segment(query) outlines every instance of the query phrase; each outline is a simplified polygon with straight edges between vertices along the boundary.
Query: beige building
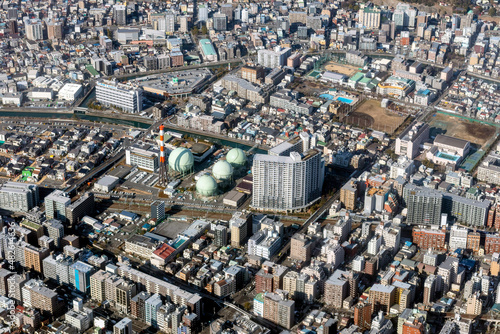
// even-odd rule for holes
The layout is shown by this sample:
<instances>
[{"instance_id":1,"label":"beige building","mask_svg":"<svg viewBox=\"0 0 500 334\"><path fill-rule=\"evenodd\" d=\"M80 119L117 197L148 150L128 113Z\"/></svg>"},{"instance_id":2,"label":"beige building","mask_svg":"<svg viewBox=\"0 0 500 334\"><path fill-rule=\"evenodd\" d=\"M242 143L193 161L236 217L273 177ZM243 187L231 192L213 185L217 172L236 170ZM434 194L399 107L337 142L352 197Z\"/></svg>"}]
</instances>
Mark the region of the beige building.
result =
<instances>
[{"instance_id":1,"label":"beige building","mask_svg":"<svg viewBox=\"0 0 500 334\"><path fill-rule=\"evenodd\" d=\"M291 240L290 253L290 257L293 259L306 262L310 261L311 257L312 250L314 246L314 241L309 237L304 234L295 234Z\"/></svg>"},{"instance_id":2,"label":"beige building","mask_svg":"<svg viewBox=\"0 0 500 334\"><path fill-rule=\"evenodd\" d=\"M114 275L111 273L103 270L99 270L93 274L90 278L90 288L91 298L96 301L102 303L106 298L105 292L106 290L106 285L105 283L107 279Z\"/></svg>"},{"instance_id":3,"label":"beige building","mask_svg":"<svg viewBox=\"0 0 500 334\"><path fill-rule=\"evenodd\" d=\"M236 247L241 247L246 240L248 235L248 231L250 227L252 217L251 214L245 214L242 212L235 212L229 222L230 226L231 236L231 246Z\"/></svg>"},{"instance_id":4,"label":"beige building","mask_svg":"<svg viewBox=\"0 0 500 334\"><path fill-rule=\"evenodd\" d=\"M344 185L341 189L340 196L340 201L344 206L347 210L355 210L356 206L356 202L358 195L357 186L355 182L356 181L350 180L349 182Z\"/></svg>"},{"instance_id":5,"label":"beige building","mask_svg":"<svg viewBox=\"0 0 500 334\"><path fill-rule=\"evenodd\" d=\"M142 258L149 259L157 247L157 244L147 237L139 235L134 235L126 241L125 244L125 252L134 255L138 256Z\"/></svg>"},{"instance_id":6,"label":"beige building","mask_svg":"<svg viewBox=\"0 0 500 334\"><path fill-rule=\"evenodd\" d=\"M374 284L370 290L369 295L369 301L372 306L372 309L374 313L381 310L389 313L390 308L395 302L396 293L396 289L394 286L390 286L378 284Z\"/></svg>"},{"instance_id":7,"label":"beige building","mask_svg":"<svg viewBox=\"0 0 500 334\"><path fill-rule=\"evenodd\" d=\"M259 66L243 66L241 70L241 78L246 80L252 83L260 83L262 79L263 80L265 76L265 72L263 67Z\"/></svg>"},{"instance_id":8,"label":"beige building","mask_svg":"<svg viewBox=\"0 0 500 334\"><path fill-rule=\"evenodd\" d=\"M296 272L290 271L284 276L283 281L283 289L289 293L289 296L295 300L300 300L307 303L312 303L314 299L318 297L319 291L319 283L316 279L304 274L300 274Z\"/></svg>"},{"instance_id":9,"label":"beige building","mask_svg":"<svg viewBox=\"0 0 500 334\"><path fill-rule=\"evenodd\" d=\"M263 317L285 328L290 329L295 323L294 319L295 305L295 301L287 299L283 290L281 293L269 293L265 294L264 298Z\"/></svg>"},{"instance_id":10,"label":"beige building","mask_svg":"<svg viewBox=\"0 0 500 334\"><path fill-rule=\"evenodd\" d=\"M467 299L466 308L466 314L476 315L480 315L482 311L482 301L478 298L476 294L473 295L473 296Z\"/></svg>"},{"instance_id":11,"label":"beige building","mask_svg":"<svg viewBox=\"0 0 500 334\"><path fill-rule=\"evenodd\" d=\"M25 245L24 249L25 263L25 267L36 271L43 274L43 268L42 263L45 258L49 256L50 252L48 248L38 248L31 245Z\"/></svg>"}]
</instances>

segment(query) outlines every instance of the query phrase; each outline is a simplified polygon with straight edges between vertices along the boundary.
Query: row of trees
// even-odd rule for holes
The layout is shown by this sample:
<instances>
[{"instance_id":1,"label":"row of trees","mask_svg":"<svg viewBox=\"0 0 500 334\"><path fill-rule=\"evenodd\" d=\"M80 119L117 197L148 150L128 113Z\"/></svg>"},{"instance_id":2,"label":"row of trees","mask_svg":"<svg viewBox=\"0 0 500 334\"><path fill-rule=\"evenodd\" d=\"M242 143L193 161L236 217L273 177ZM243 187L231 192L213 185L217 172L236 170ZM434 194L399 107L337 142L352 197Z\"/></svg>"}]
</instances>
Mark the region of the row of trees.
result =
<instances>
[{"instance_id":1,"label":"row of trees","mask_svg":"<svg viewBox=\"0 0 500 334\"><path fill-rule=\"evenodd\" d=\"M197 35L201 34L202 35L206 35L208 33L208 29L207 29L206 25L203 25L201 29L201 30L196 26L195 26L191 29L191 33L196 36Z\"/></svg>"}]
</instances>

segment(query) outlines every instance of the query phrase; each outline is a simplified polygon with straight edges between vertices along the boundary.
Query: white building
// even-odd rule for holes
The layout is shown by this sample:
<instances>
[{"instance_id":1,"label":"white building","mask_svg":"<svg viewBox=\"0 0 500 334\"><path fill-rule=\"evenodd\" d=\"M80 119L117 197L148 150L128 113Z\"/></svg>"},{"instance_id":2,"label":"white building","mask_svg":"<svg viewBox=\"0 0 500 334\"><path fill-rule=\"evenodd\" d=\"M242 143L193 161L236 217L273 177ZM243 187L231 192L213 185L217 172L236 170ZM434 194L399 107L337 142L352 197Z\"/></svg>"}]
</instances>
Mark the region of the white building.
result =
<instances>
[{"instance_id":1,"label":"white building","mask_svg":"<svg viewBox=\"0 0 500 334\"><path fill-rule=\"evenodd\" d=\"M117 323L113 326L113 334L132 334L132 320L129 318L126 317L122 319Z\"/></svg>"},{"instance_id":2,"label":"white building","mask_svg":"<svg viewBox=\"0 0 500 334\"><path fill-rule=\"evenodd\" d=\"M58 93L58 97L60 100L73 101L79 98L83 91L82 86L83 85L77 84L67 83L60 89Z\"/></svg>"},{"instance_id":3,"label":"white building","mask_svg":"<svg viewBox=\"0 0 500 334\"><path fill-rule=\"evenodd\" d=\"M9 210L19 212L27 212L31 209L38 204L39 198L38 186L34 184L23 183L13 182L5 182L0 188L0 208L5 210Z\"/></svg>"},{"instance_id":4,"label":"white building","mask_svg":"<svg viewBox=\"0 0 500 334\"><path fill-rule=\"evenodd\" d=\"M287 58L291 55L291 48L282 48L279 46L275 46L274 50L270 50L264 49L258 51L258 63L264 67L275 68L286 65Z\"/></svg>"},{"instance_id":5,"label":"white building","mask_svg":"<svg viewBox=\"0 0 500 334\"><path fill-rule=\"evenodd\" d=\"M376 235L369 241L368 246L368 254L375 255L377 255L380 249L382 243L382 239L380 236Z\"/></svg>"},{"instance_id":6,"label":"white building","mask_svg":"<svg viewBox=\"0 0 500 334\"><path fill-rule=\"evenodd\" d=\"M73 309L69 311L65 314L65 321L72 326L76 328L81 332L85 332L86 330L90 328L93 322L93 313L92 309L82 306L81 298L73 301Z\"/></svg>"},{"instance_id":7,"label":"white building","mask_svg":"<svg viewBox=\"0 0 500 334\"><path fill-rule=\"evenodd\" d=\"M256 154L254 159L252 171L253 173L253 191L252 206L256 209L262 210L291 211L304 209L320 199L324 177L324 159L319 151L313 149L302 154L295 152L289 153L289 156Z\"/></svg>"},{"instance_id":8,"label":"white building","mask_svg":"<svg viewBox=\"0 0 500 334\"><path fill-rule=\"evenodd\" d=\"M26 38L29 40L35 41L39 40L43 40L43 28L42 21L39 19L32 19L27 21L25 26Z\"/></svg>"},{"instance_id":9,"label":"white building","mask_svg":"<svg viewBox=\"0 0 500 334\"><path fill-rule=\"evenodd\" d=\"M52 100L54 95L54 93L52 89L50 88L33 88L33 90L31 92L31 98L34 99L41 99Z\"/></svg>"},{"instance_id":10,"label":"white building","mask_svg":"<svg viewBox=\"0 0 500 334\"><path fill-rule=\"evenodd\" d=\"M21 106L23 100L24 94L23 92L16 94L6 93L2 95L2 103L5 105L12 105Z\"/></svg>"},{"instance_id":11,"label":"white building","mask_svg":"<svg viewBox=\"0 0 500 334\"><path fill-rule=\"evenodd\" d=\"M321 251L322 257L326 260L327 264L332 264L332 269L336 269L336 268L343 263L345 255L344 249L334 240L329 239L326 244L322 246Z\"/></svg>"},{"instance_id":12,"label":"white building","mask_svg":"<svg viewBox=\"0 0 500 334\"><path fill-rule=\"evenodd\" d=\"M363 272L364 270L365 261L363 256L359 255L353 259L352 270L356 272Z\"/></svg>"},{"instance_id":13,"label":"white building","mask_svg":"<svg viewBox=\"0 0 500 334\"><path fill-rule=\"evenodd\" d=\"M157 172L159 165L159 158L160 152L155 148L151 146L148 145L144 146L132 146L126 149L126 164L139 167L140 168L152 172Z\"/></svg>"},{"instance_id":14,"label":"white building","mask_svg":"<svg viewBox=\"0 0 500 334\"><path fill-rule=\"evenodd\" d=\"M453 225L450 230L450 238L449 243L450 251L453 251L460 248L462 249L466 249L467 247L467 243L468 229L459 227L457 225Z\"/></svg>"},{"instance_id":15,"label":"white building","mask_svg":"<svg viewBox=\"0 0 500 334\"><path fill-rule=\"evenodd\" d=\"M106 106L111 106L119 108L126 112L137 113L142 110L143 90L140 88L132 86L105 80L96 83L96 98L98 102Z\"/></svg>"},{"instance_id":16,"label":"white building","mask_svg":"<svg viewBox=\"0 0 500 334\"><path fill-rule=\"evenodd\" d=\"M66 209L71 203L71 199L63 191L59 190L55 190L49 194L44 200L47 219L56 219L60 220L64 222L66 221Z\"/></svg>"},{"instance_id":17,"label":"white building","mask_svg":"<svg viewBox=\"0 0 500 334\"><path fill-rule=\"evenodd\" d=\"M106 175L99 180L94 184L94 190L99 192L103 192L106 193L113 190L118 183L119 182L119 178L110 175Z\"/></svg>"}]
</instances>

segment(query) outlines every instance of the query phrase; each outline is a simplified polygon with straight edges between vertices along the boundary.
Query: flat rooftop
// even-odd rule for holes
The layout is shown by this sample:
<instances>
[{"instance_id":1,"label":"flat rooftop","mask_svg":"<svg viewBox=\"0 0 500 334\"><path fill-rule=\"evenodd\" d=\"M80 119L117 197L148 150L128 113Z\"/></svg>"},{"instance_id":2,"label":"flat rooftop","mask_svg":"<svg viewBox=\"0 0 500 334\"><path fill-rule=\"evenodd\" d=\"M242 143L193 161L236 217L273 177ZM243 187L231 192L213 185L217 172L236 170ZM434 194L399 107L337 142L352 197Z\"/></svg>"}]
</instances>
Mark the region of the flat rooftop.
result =
<instances>
[{"instance_id":1,"label":"flat rooftop","mask_svg":"<svg viewBox=\"0 0 500 334\"><path fill-rule=\"evenodd\" d=\"M199 87L203 82L211 77L212 73L207 69L195 69L193 70L181 71L165 73L147 76L133 80L132 82L142 87L147 92L158 94L162 94L164 93L174 95L184 93L190 93Z\"/></svg>"}]
</instances>

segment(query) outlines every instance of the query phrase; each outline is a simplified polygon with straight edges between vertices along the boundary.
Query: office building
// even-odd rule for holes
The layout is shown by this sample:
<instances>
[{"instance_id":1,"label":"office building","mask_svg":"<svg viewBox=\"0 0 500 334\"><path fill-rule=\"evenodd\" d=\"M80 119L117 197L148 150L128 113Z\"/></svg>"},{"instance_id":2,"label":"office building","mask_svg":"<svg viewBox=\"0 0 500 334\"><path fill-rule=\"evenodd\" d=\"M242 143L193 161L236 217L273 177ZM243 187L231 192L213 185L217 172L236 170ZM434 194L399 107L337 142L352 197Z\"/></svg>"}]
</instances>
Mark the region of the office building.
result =
<instances>
[{"instance_id":1,"label":"office building","mask_svg":"<svg viewBox=\"0 0 500 334\"><path fill-rule=\"evenodd\" d=\"M199 4L198 7L198 21L203 22L207 22L208 20L208 9L207 5L203 4Z\"/></svg>"},{"instance_id":2,"label":"office building","mask_svg":"<svg viewBox=\"0 0 500 334\"><path fill-rule=\"evenodd\" d=\"M81 298L76 298L78 299L73 300L73 308L68 311L65 315L65 321L73 327L77 328L80 332L84 332L90 328L93 324L93 310L89 308L83 306L83 302Z\"/></svg>"},{"instance_id":3,"label":"office building","mask_svg":"<svg viewBox=\"0 0 500 334\"><path fill-rule=\"evenodd\" d=\"M10 20L17 20L18 16L18 12L17 8L8 8L7 11L7 19Z\"/></svg>"},{"instance_id":4,"label":"office building","mask_svg":"<svg viewBox=\"0 0 500 334\"><path fill-rule=\"evenodd\" d=\"M126 25L127 23L127 9L126 5L114 5L113 8L113 17L116 25Z\"/></svg>"},{"instance_id":5,"label":"office building","mask_svg":"<svg viewBox=\"0 0 500 334\"><path fill-rule=\"evenodd\" d=\"M289 156L282 156L255 154L252 171L253 179L252 207L259 210L267 210L285 212L307 209L306 208L321 198L324 176L324 160L320 152L312 148L303 154L296 152L291 152Z\"/></svg>"},{"instance_id":6,"label":"office building","mask_svg":"<svg viewBox=\"0 0 500 334\"><path fill-rule=\"evenodd\" d=\"M393 20L397 29L399 30L404 28L411 27L411 28L415 27L415 22L418 11L413 7L409 4L399 3L394 11L393 16Z\"/></svg>"},{"instance_id":7,"label":"office building","mask_svg":"<svg viewBox=\"0 0 500 334\"><path fill-rule=\"evenodd\" d=\"M273 50L263 49L258 51L258 64L263 65L261 66L272 68L276 68L280 66L285 66L287 62L287 58L291 55L291 48L283 48L277 45Z\"/></svg>"},{"instance_id":8,"label":"office building","mask_svg":"<svg viewBox=\"0 0 500 334\"><path fill-rule=\"evenodd\" d=\"M122 319L113 326L113 334L132 334L132 320L126 317Z\"/></svg>"},{"instance_id":9,"label":"office building","mask_svg":"<svg viewBox=\"0 0 500 334\"><path fill-rule=\"evenodd\" d=\"M152 28L155 30L161 31L165 31L166 29L166 15L163 13L155 13L150 15L151 19Z\"/></svg>"},{"instance_id":10,"label":"office building","mask_svg":"<svg viewBox=\"0 0 500 334\"><path fill-rule=\"evenodd\" d=\"M129 314L131 310L131 301L133 297L136 293L137 288L135 283L127 281L121 278L120 278L114 282L115 290L115 294L114 305L117 310L126 314Z\"/></svg>"},{"instance_id":11,"label":"office building","mask_svg":"<svg viewBox=\"0 0 500 334\"><path fill-rule=\"evenodd\" d=\"M263 229L254 234L248 241L248 252L247 252L249 256L256 256L268 260L278 251L281 245L281 237L278 232L270 229Z\"/></svg>"},{"instance_id":12,"label":"office building","mask_svg":"<svg viewBox=\"0 0 500 334\"><path fill-rule=\"evenodd\" d=\"M132 317L145 321L145 308L146 300L150 299L150 294L144 291L142 291L134 296L131 300L131 313Z\"/></svg>"},{"instance_id":13,"label":"office building","mask_svg":"<svg viewBox=\"0 0 500 334\"><path fill-rule=\"evenodd\" d=\"M459 270L459 259L452 257L447 257L445 261L439 265L438 269L437 274L440 278L436 287L436 291L443 291L444 294L449 291L452 284L462 284L463 277L466 270Z\"/></svg>"},{"instance_id":14,"label":"office building","mask_svg":"<svg viewBox=\"0 0 500 334\"><path fill-rule=\"evenodd\" d=\"M14 182L7 182L0 186L0 208L6 210L17 212L27 212L34 207L38 205L39 197L39 193L38 186L34 184Z\"/></svg>"},{"instance_id":15,"label":"office building","mask_svg":"<svg viewBox=\"0 0 500 334\"><path fill-rule=\"evenodd\" d=\"M227 89L237 92L238 96L256 103L266 103L269 99L269 85L260 86L252 83L244 79L237 77L233 75L229 74L224 77L221 81L222 86Z\"/></svg>"},{"instance_id":16,"label":"office building","mask_svg":"<svg viewBox=\"0 0 500 334\"><path fill-rule=\"evenodd\" d=\"M43 25L41 20L37 19L31 19L24 22L26 23L25 27L26 37L28 40L35 41L43 40L44 39L43 32Z\"/></svg>"},{"instance_id":17,"label":"office building","mask_svg":"<svg viewBox=\"0 0 500 334\"><path fill-rule=\"evenodd\" d=\"M55 190L47 196L44 201L45 205L46 219L57 219L65 223L67 219L66 216L66 209L71 203L71 199L67 195L67 194L60 190Z\"/></svg>"},{"instance_id":18,"label":"office building","mask_svg":"<svg viewBox=\"0 0 500 334\"><path fill-rule=\"evenodd\" d=\"M165 217L165 202L162 200L155 200L151 205L151 219L156 219L158 223L159 222L162 221Z\"/></svg>"},{"instance_id":19,"label":"office building","mask_svg":"<svg viewBox=\"0 0 500 334\"><path fill-rule=\"evenodd\" d=\"M143 106L142 105L143 90L140 88L132 86L111 81L103 80L96 83L96 100L100 103L106 106L110 106L118 108L126 112L133 113L137 113L141 111Z\"/></svg>"},{"instance_id":20,"label":"office building","mask_svg":"<svg viewBox=\"0 0 500 334\"><path fill-rule=\"evenodd\" d=\"M144 169L151 172L157 172L159 168L159 158L160 154L159 150L152 146L147 144L142 145L136 144L126 149L126 164Z\"/></svg>"},{"instance_id":21,"label":"office building","mask_svg":"<svg viewBox=\"0 0 500 334\"><path fill-rule=\"evenodd\" d=\"M214 244L219 247L226 246L228 242L228 228L225 226L221 225L217 225L214 229Z\"/></svg>"},{"instance_id":22,"label":"office building","mask_svg":"<svg viewBox=\"0 0 500 334\"><path fill-rule=\"evenodd\" d=\"M226 15L221 13L217 13L213 15L213 22L214 30L219 31L226 31L227 29L227 23L228 19Z\"/></svg>"},{"instance_id":23,"label":"office building","mask_svg":"<svg viewBox=\"0 0 500 334\"><path fill-rule=\"evenodd\" d=\"M450 230L449 248L452 252L453 251L457 249L467 249L468 231L468 229L459 227L460 226L454 225L453 225Z\"/></svg>"},{"instance_id":24,"label":"office building","mask_svg":"<svg viewBox=\"0 0 500 334\"><path fill-rule=\"evenodd\" d=\"M70 284L75 287L78 291L86 293L90 291L90 276L95 272L95 267L80 261L78 261L71 265L69 270L70 278Z\"/></svg>"},{"instance_id":25,"label":"office building","mask_svg":"<svg viewBox=\"0 0 500 334\"><path fill-rule=\"evenodd\" d=\"M171 34L175 32L175 28L176 18L175 14L174 14L170 12L165 15L165 31L167 34Z\"/></svg>"},{"instance_id":26,"label":"office building","mask_svg":"<svg viewBox=\"0 0 500 334\"><path fill-rule=\"evenodd\" d=\"M136 234L131 236L130 238L125 241L125 252L132 255L140 257L146 259L150 259L153 253L157 248L157 242L148 237Z\"/></svg>"}]
</instances>

